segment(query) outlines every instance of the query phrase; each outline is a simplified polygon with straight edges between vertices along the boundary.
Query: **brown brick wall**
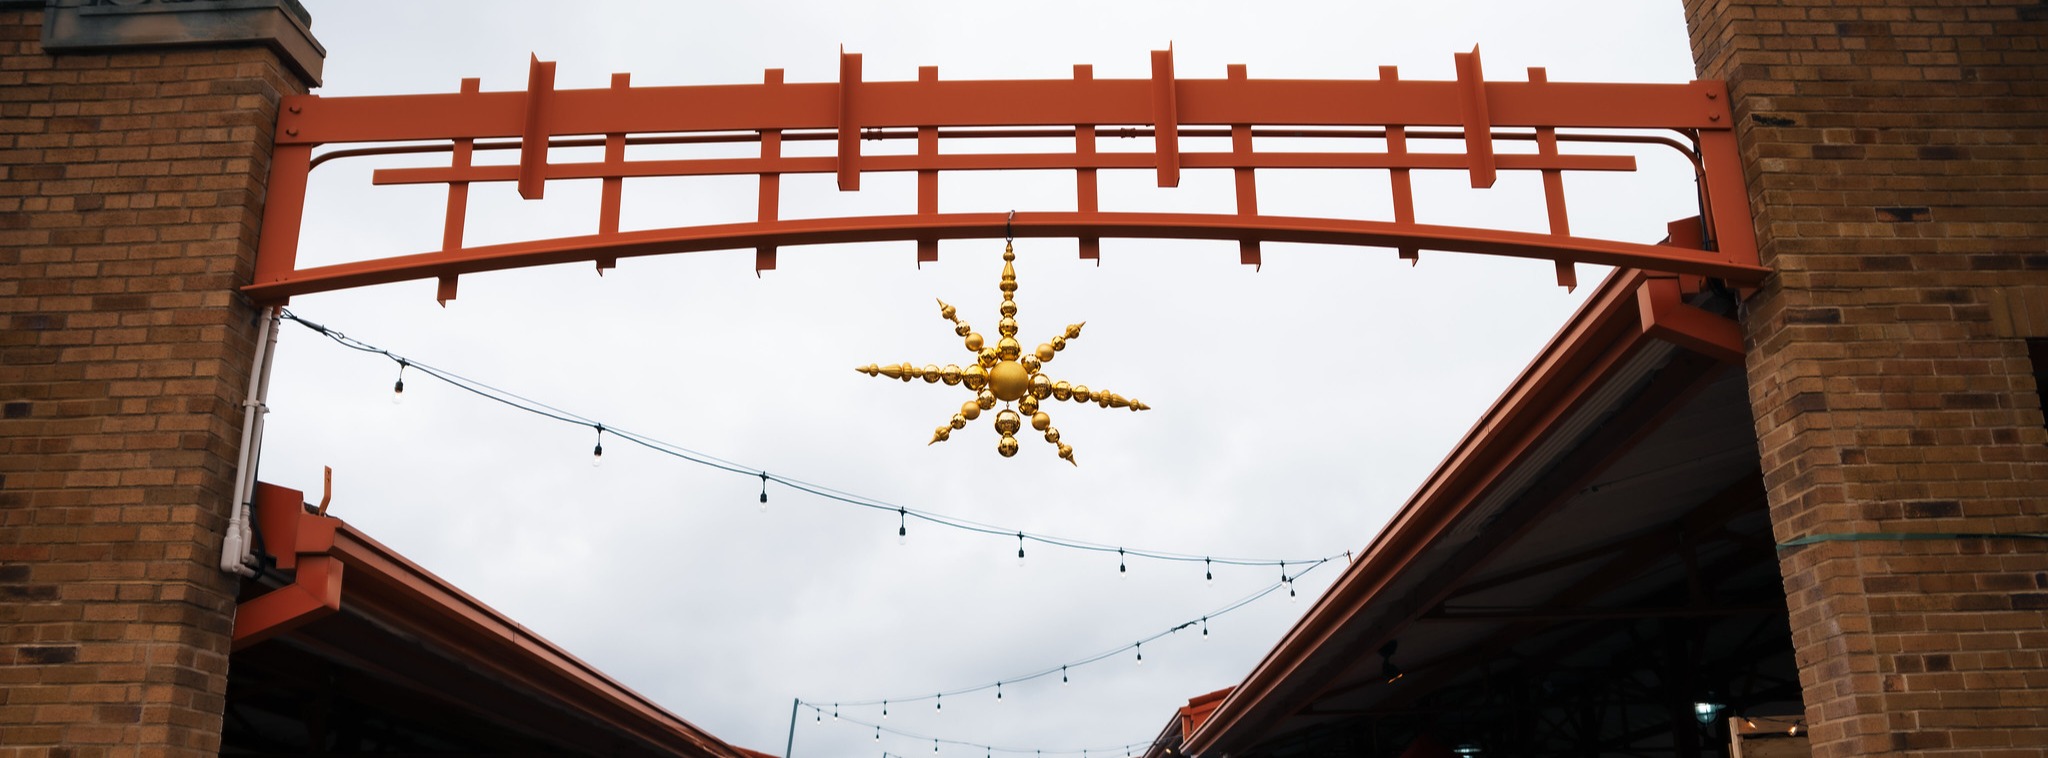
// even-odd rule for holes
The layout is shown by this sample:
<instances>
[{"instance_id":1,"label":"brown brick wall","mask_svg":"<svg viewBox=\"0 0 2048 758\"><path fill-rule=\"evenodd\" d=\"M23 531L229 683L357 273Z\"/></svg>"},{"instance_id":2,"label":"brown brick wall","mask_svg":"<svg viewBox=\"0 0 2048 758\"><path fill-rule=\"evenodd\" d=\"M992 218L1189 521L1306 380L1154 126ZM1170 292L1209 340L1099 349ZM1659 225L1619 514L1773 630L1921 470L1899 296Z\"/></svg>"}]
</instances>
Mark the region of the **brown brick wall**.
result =
<instances>
[{"instance_id":1,"label":"brown brick wall","mask_svg":"<svg viewBox=\"0 0 2048 758\"><path fill-rule=\"evenodd\" d=\"M227 513L254 335L254 311L232 289L249 279L277 99L302 87L263 48L148 50L110 54L44 55L38 42L42 12L0 7L0 405L0 683L0 755L200 755L217 753L236 581L216 568Z\"/></svg>"},{"instance_id":2,"label":"brown brick wall","mask_svg":"<svg viewBox=\"0 0 2048 758\"><path fill-rule=\"evenodd\" d=\"M1976 538L1896 539L1896 533L2048 533L2048 437L2023 338L1999 312L2002 288L2048 285L2048 6L2037 0L1684 0L1700 75L1730 82L1763 261L1777 271L1747 305L1750 394L1778 540L1841 532L1882 537L1779 549L1816 757L1929 753L1960 756L2048 756L2048 542Z\"/></svg>"}]
</instances>

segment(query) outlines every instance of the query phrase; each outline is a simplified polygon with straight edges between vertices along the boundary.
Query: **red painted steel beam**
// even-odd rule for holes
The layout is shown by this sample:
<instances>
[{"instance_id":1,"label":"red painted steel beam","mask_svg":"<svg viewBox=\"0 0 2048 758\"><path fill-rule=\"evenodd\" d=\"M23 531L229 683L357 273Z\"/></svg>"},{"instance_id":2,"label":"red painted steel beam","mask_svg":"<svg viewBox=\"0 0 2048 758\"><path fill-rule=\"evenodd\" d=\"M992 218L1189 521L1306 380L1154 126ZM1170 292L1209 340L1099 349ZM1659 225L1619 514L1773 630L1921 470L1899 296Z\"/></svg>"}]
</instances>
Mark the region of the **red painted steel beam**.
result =
<instances>
[{"instance_id":1,"label":"red painted steel beam","mask_svg":"<svg viewBox=\"0 0 2048 758\"><path fill-rule=\"evenodd\" d=\"M1479 48L1475 46L1471 52L1456 55L1457 78L1471 184L1472 188L1491 188L1495 182L1497 174L1497 164L1492 144L1492 124L1490 120L1487 85L1484 81Z\"/></svg>"},{"instance_id":2,"label":"red painted steel beam","mask_svg":"<svg viewBox=\"0 0 2048 758\"><path fill-rule=\"evenodd\" d=\"M311 515L304 509L302 492L260 482L254 500L266 552L273 556L277 570L294 572L293 582L239 604L234 618L231 647L235 650L244 649L340 610L344 565L327 554L334 545L339 520Z\"/></svg>"},{"instance_id":3,"label":"red painted steel beam","mask_svg":"<svg viewBox=\"0 0 2048 758\"><path fill-rule=\"evenodd\" d=\"M528 91L525 98L518 181L518 190L522 198L530 200L542 199L544 191L545 167L548 159L549 125L548 111L552 106L556 63L539 61L536 55L530 62Z\"/></svg>"},{"instance_id":4,"label":"red painted steel beam","mask_svg":"<svg viewBox=\"0 0 2048 758\"><path fill-rule=\"evenodd\" d=\"M1664 340L1724 363L1739 366L1744 364L1746 351L1741 327L1731 319L1684 303L1679 280L1669 277L1647 279L1636 291L1643 332L1648 336Z\"/></svg>"},{"instance_id":5,"label":"red painted steel beam","mask_svg":"<svg viewBox=\"0 0 2048 758\"><path fill-rule=\"evenodd\" d=\"M1521 232L1359 220L1207 214L1041 212L1017 215L1013 226L1006 226L1005 214L947 214L808 219L714 225L572 237L435 252L297 270L282 280L252 284L243 290L258 302L274 302L296 295L354 287L540 265L674 253L754 248L764 245L800 245L928 239L1001 239L1008 230L1020 237L1112 237L1174 239L1249 240L1394 248L1413 247L1550 260L1565 257L1590 264L1701 275L1742 283L1759 282L1768 270L1719 260L1701 252L1662 246Z\"/></svg>"},{"instance_id":6,"label":"red painted steel beam","mask_svg":"<svg viewBox=\"0 0 2048 758\"><path fill-rule=\"evenodd\" d=\"M748 175L763 173L835 173L840 167L833 157L779 157L775 158L716 158L637 161L615 165L603 161L553 164L540 168L548 180L683 176ZM1154 156L1136 153L1097 153L1086 156L1056 153L878 155L860 158L864 172L896 172L946 170L1139 169L1153 167ZM1185 168L1232 169L1282 168L1463 170L1468 166L1465 157L1459 154L1290 152L1241 153L1233 152L1177 153L1176 163ZM455 166L379 169L373 172L373 184L385 185L504 181L518 180L523 174L519 166ZM1551 171L1634 171L1637 165L1634 156L1598 155L1518 155L1498 155L1494 163L1500 169Z\"/></svg>"},{"instance_id":7,"label":"red painted steel beam","mask_svg":"<svg viewBox=\"0 0 2048 758\"><path fill-rule=\"evenodd\" d=\"M1165 188L1178 187L1180 178L1181 158L1178 136L1179 126L1178 83L1175 78L1172 49L1154 51L1152 55L1152 98L1154 133L1154 149L1157 166L1157 186Z\"/></svg>"},{"instance_id":8,"label":"red painted steel beam","mask_svg":"<svg viewBox=\"0 0 2048 758\"><path fill-rule=\"evenodd\" d=\"M858 100L847 105L859 126L868 128L1131 125L1154 123L1152 79L1094 79L860 82ZM753 132L763 129L838 129L842 120L839 83L786 83L556 90L552 91L543 126L550 135L664 132ZM1407 126L1462 127L1461 84L1453 81L1383 80L1181 79L1174 86L1176 125L1226 126L1243 123L1307 127L1399 124ZM324 98L312 95L285 97L279 145L520 137L525 129L525 92ZM1489 122L1495 127L1654 129L1728 129L1725 86L1709 81L1680 84L1535 83L1484 82Z\"/></svg>"},{"instance_id":9,"label":"red painted steel beam","mask_svg":"<svg viewBox=\"0 0 2048 758\"><path fill-rule=\"evenodd\" d=\"M336 98L291 96L280 113L271 194L251 295L274 303L295 294L428 276L439 279L438 299L453 299L460 274L573 260L594 260L602 271L624 256L754 247L757 270L770 269L778 245L914 240L920 260L933 260L939 239L991 238L995 226L978 217L936 213L942 171L1074 170L1078 212L1032 214L1024 235L1079 237L1084 259L1096 256L1102 236L1236 240L1242 262L1257 265L1261 241L1390 246L1412 261L1420 248L1550 259L1568 287L1577 261L1755 283L1761 278L1723 84L1714 81L1677 85L1553 83L1536 70L1526 82L1485 82L1476 50L1459 55L1456 81L1405 81L1386 67L1378 80L1253 80L1238 65L1222 80L1176 78L1171 49L1153 52L1149 78L1100 80L1083 66L1065 80L941 81L929 66L913 81L863 82L860 54L841 51L838 82L789 84L774 71L760 84L633 88L621 74L603 89L555 90L553 63L531 59L526 92L479 92L472 80L453 94ZM448 166L377 170L375 184L447 184L448 213L441 252L299 270L295 260L312 144L423 141L454 146ZM1713 231L1690 249L1572 238L1563 220L1562 171L1635 171L1633 156L1562 154L1557 128L1674 129L1698 141L1704 215ZM515 182L522 198L540 199L548 181L598 179L605 188L595 235L463 248L466 188L474 182ZM1490 186L1500 170L1543 173L1552 226L1547 235L1417 225L1408 176L1415 170L1469 171L1474 186ZM618 231L619 195L626 177L754 175L761 179L758 222L635 232ZM1387 169L1396 186L1392 223L1259 215L1255 171L1261 169ZM917 215L783 221L777 218L781 174L833 173L841 190L857 190L865 172L914 172L918 178ZM1231 169L1237 181L1237 213L1209 215L1098 212L1097 172L1126 169L1155 171L1160 186L1176 186L1184 170ZM1384 129L1385 151L1307 152L1256 149L1262 124L1314 133ZM759 140L760 156L627 161L624 146L649 133L696 140ZM1048 128L1072 131L1074 150L1050 153L945 152L939 144L956 136ZM916 154L862 156L860 142L886 128L917 136ZM1105 128L1147 132L1155 142L1149 152L1099 152L1092 141ZM468 159L478 140L516 138L521 152L517 164L478 166ZM550 139L602 141L603 160L556 164L548 162ZM1407 143L1431 127L1459 129L1464 153L1410 152ZM822 134L838 142L832 156L785 156L782 141ZM1181 134L1229 134L1228 152L1183 152ZM1538 154L1496 154L1494 141L1531 135L1495 129L1534 130Z\"/></svg>"}]
</instances>

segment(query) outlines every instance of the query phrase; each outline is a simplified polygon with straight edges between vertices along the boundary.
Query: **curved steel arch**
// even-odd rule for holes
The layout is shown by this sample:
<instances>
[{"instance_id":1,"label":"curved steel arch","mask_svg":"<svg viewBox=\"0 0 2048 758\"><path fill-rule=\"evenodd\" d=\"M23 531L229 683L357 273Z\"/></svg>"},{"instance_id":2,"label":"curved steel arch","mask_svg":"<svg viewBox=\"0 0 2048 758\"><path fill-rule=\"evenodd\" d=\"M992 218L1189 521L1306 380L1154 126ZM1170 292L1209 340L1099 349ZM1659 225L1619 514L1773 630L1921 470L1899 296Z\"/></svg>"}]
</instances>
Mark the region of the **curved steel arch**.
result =
<instances>
[{"instance_id":1,"label":"curved steel arch","mask_svg":"<svg viewBox=\"0 0 2048 758\"><path fill-rule=\"evenodd\" d=\"M1555 260L1559 284L1574 287L1571 264L1583 262L1755 284L1762 278L1723 84L1705 81L1679 85L1552 83L1535 67L1524 82L1486 82L1477 50L1458 55L1456 81L1407 81L1385 66L1376 80L1254 80L1234 64L1224 80L1176 79L1171 51L1154 51L1150 79L1098 80L1082 65L1069 80L940 81L934 67L923 67L914 82L862 82L860 55L842 53L838 83L784 83L779 69L755 85L633 87L627 74L614 74L610 88L556 91L553 62L531 61L527 91L485 93L469 78L457 94L334 98L288 96L281 111L254 281L243 290L259 302L278 303L298 294L422 278L438 278L440 300L452 299L461 274L583 260L608 268L621 257L754 247L757 270L773 269L778 246L893 240L916 241L919 261L936 260L938 240L1003 236L1078 237L1083 258L1097 257L1102 237L1237 240L1244 264L1259 264L1261 241L1305 242L1393 248L1409 260L1430 249ZM447 152L445 167L378 169L375 184L443 184L447 189L443 244L434 251L301 270L295 260L309 172L326 158L379 152ZM1561 176L1567 171L1634 171L1633 156L1567 153L1560 146L1585 141L1671 141L1665 138L1558 133L1581 128L1675 131L1690 138L1703 215L1672 224L1673 235L1657 246L1571 236ZM523 198L539 199L551 181L595 179L602 183L597 234L474 247L463 244L470 184L515 181ZM1500 171L1536 171L1543 181L1549 233L1416 224L1410 174L1427 170L1464 171L1475 188L1490 187ZM751 175L759 177L758 221L639 231L618 229L624 178ZM1390 179L1395 219L1385 221L1267 216L1258 211L1256 172L1264 168L1384 170ZM1059 168L1075 172L1076 211L1017 213L1013 227L1001 214L939 214L938 187L941 172ZM781 175L831 172L842 190L857 190L864 172L914 172L918 178L916 214L789 220L779 218ZM1114 212L1099 209L1096 177L1104 170L1150 170L1162 187L1177 187L1182 170L1229 170L1235 178L1237 208L1228 214ZM759 145L758 157L627 160L629 143L749 142ZM939 145L989 137L1062 141L1063 152L940 152ZM1358 150L1284 151L1256 147L1253 138L1352 138ZM568 144L603 146L601 161L550 163L547 149ZM1150 137L1151 152L1102 152L1096 140L1116 136ZM862 155L864 140L916 139L913 154ZM784 156L784 143L808 140L835 141L832 156ZM518 146L516 165L475 165L474 152ZM1228 151L1185 151L1181 137L1228 137ZM423 144L335 151L315 159L315 146L395 142ZM1452 139L1463 152L1410 151L1410 141ZM1500 140L1534 141L1535 152L1496 153Z\"/></svg>"}]
</instances>

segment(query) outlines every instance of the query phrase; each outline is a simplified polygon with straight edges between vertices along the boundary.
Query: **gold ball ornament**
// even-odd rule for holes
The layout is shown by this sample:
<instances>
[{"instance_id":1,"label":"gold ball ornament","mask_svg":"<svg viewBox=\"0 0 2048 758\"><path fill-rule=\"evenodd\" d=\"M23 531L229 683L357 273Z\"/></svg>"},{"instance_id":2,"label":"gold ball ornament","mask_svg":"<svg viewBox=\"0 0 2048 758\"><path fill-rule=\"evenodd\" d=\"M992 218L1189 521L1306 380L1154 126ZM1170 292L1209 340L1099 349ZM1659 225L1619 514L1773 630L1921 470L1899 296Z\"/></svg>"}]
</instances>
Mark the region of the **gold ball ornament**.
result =
<instances>
[{"instance_id":1,"label":"gold ball ornament","mask_svg":"<svg viewBox=\"0 0 2048 758\"><path fill-rule=\"evenodd\" d=\"M1008 436L1013 434L1020 429L1021 417L1019 413L1010 409L1004 409L998 413L994 421L994 427L1001 435Z\"/></svg>"},{"instance_id":2,"label":"gold ball ornament","mask_svg":"<svg viewBox=\"0 0 2048 758\"><path fill-rule=\"evenodd\" d=\"M989 388L997 399L1007 402L1015 401L1024 396L1028 390L1030 374L1019 364L1013 361L1004 361L998 363L989 370L988 377Z\"/></svg>"},{"instance_id":3,"label":"gold ball ornament","mask_svg":"<svg viewBox=\"0 0 2048 758\"><path fill-rule=\"evenodd\" d=\"M1074 464L1073 448L1062 441L1061 434L1042 407L1045 398L1094 403L1103 407L1149 409L1144 403L1104 390L1090 390L1087 386L1052 380L1042 370L1070 341L1079 337L1086 322L1067 325L1059 334L1029 349L1017 340L1019 307L1013 296L1019 287L1013 264L1015 257L1013 246L1006 244L1000 287L1002 294L995 340L986 338L959 317L958 309L942 300L937 301L940 311L974 359L966 365L871 364L855 369L861 373L905 381L920 377L926 382L965 386L976 395L962 404L946 424L934 429L932 444L948 440L952 432L963 429L986 411L994 411L993 428L999 434L998 451L1004 457L1013 457L1021 447L1016 436L1026 422L1055 448L1060 458Z\"/></svg>"}]
</instances>

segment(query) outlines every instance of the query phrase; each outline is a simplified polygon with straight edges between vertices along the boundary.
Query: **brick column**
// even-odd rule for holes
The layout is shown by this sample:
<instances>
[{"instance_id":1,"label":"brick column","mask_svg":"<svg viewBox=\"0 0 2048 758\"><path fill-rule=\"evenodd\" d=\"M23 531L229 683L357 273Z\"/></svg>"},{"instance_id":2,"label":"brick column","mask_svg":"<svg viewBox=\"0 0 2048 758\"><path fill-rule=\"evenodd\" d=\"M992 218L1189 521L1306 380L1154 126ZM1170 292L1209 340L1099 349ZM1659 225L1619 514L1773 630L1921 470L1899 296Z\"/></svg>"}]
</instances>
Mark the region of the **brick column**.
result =
<instances>
[{"instance_id":1,"label":"brick column","mask_svg":"<svg viewBox=\"0 0 2048 758\"><path fill-rule=\"evenodd\" d=\"M250 32L248 21L303 29L304 17L264 15L259 3L0 2L0 754L121 755L214 755L219 749L237 579L217 569L232 488L256 329L256 312L234 288L248 282L261 214L273 123L280 96L304 91L311 72L290 50L234 33ZM301 12L283 1L267 13Z\"/></svg>"},{"instance_id":2,"label":"brick column","mask_svg":"<svg viewBox=\"0 0 2048 758\"><path fill-rule=\"evenodd\" d=\"M1788 544L1778 549L1815 757L1932 753L1959 756L2048 756L2048 541L1956 535L2048 533L2048 439L2024 337L2047 337L2048 289L2048 7L2035 0L1684 0L1700 75L1730 82L1763 262L1777 271L1746 306L1750 394L1777 540Z\"/></svg>"}]
</instances>

